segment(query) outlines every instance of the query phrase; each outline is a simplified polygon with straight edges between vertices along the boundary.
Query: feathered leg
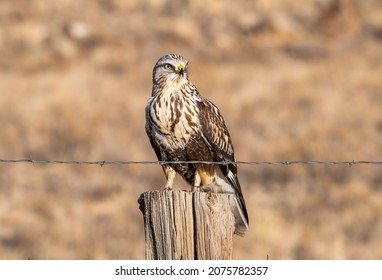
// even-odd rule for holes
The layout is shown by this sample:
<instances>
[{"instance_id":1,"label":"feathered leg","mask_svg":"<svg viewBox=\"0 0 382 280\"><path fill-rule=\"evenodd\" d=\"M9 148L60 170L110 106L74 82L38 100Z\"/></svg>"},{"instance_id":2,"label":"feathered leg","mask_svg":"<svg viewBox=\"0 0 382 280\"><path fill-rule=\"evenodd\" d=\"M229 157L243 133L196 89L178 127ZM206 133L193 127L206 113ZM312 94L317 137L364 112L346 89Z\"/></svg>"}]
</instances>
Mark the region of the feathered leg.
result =
<instances>
[{"instance_id":1,"label":"feathered leg","mask_svg":"<svg viewBox=\"0 0 382 280\"><path fill-rule=\"evenodd\" d=\"M164 165L163 168L167 181L165 186L164 189L165 190L171 191L173 186L174 181L176 173L174 169L168 165Z\"/></svg>"},{"instance_id":2,"label":"feathered leg","mask_svg":"<svg viewBox=\"0 0 382 280\"><path fill-rule=\"evenodd\" d=\"M199 192L200 190L201 182L201 178L199 173L197 169L195 172L194 183L194 185L192 187L192 192Z\"/></svg>"}]
</instances>

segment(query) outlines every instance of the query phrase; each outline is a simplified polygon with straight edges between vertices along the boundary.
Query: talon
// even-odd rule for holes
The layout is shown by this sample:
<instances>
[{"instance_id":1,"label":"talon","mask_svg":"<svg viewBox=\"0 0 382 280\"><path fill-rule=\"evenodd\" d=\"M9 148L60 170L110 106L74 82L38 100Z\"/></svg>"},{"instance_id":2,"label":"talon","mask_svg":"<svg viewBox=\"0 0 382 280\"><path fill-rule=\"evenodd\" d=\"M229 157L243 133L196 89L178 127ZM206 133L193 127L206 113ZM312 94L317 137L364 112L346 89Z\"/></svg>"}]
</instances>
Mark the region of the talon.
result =
<instances>
[{"instance_id":1,"label":"talon","mask_svg":"<svg viewBox=\"0 0 382 280\"><path fill-rule=\"evenodd\" d=\"M193 192L200 192L201 191L201 187L199 186L193 186L192 191Z\"/></svg>"},{"instance_id":2,"label":"talon","mask_svg":"<svg viewBox=\"0 0 382 280\"><path fill-rule=\"evenodd\" d=\"M172 188L168 186L166 186L162 189L165 191L172 191Z\"/></svg>"}]
</instances>

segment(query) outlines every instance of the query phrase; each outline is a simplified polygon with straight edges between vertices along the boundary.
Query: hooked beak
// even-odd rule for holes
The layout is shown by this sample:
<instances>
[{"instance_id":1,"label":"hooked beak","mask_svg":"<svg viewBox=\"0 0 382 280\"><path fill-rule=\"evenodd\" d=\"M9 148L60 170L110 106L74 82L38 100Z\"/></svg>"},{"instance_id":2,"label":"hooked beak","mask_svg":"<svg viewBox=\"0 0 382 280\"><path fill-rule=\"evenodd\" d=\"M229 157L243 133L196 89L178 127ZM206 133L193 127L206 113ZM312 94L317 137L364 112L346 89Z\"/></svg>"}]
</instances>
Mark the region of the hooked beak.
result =
<instances>
[{"instance_id":1,"label":"hooked beak","mask_svg":"<svg viewBox=\"0 0 382 280\"><path fill-rule=\"evenodd\" d=\"M185 72L185 68L181 63L175 71L176 73L182 75L182 77Z\"/></svg>"}]
</instances>

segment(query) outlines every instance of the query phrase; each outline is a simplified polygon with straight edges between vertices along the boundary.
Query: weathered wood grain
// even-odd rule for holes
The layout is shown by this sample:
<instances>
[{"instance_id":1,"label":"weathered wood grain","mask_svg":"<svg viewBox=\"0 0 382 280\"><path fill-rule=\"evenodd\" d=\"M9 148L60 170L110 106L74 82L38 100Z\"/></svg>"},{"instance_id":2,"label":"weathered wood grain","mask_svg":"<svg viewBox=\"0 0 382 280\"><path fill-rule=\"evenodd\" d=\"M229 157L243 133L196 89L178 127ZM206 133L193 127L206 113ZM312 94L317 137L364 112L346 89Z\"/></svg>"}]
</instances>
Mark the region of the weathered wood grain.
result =
<instances>
[{"instance_id":1,"label":"weathered wood grain","mask_svg":"<svg viewBox=\"0 0 382 280\"><path fill-rule=\"evenodd\" d=\"M139 199L140 208L142 212L144 220L145 242L145 255L146 259L164 259L189 260L196 259L200 260L207 259L232 259L232 250L234 226L234 218L230 209L229 198L229 194L222 194L199 192L175 191L150 191L142 194Z\"/></svg>"}]
</instances>

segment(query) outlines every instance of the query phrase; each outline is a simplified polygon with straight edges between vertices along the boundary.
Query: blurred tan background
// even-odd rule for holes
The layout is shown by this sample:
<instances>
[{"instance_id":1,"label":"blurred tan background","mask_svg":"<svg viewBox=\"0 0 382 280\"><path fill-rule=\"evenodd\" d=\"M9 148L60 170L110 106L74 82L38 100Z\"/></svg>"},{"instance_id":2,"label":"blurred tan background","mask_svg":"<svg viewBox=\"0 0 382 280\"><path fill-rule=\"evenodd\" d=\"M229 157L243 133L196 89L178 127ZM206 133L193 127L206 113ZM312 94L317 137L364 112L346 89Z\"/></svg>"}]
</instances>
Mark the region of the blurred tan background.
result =
<instances>
[{"instance_id":1,"label":"blurred tan background","mask_svg":"<svg viewBox=\"0 0 382 280\"><path fill-rule=\"evenodd\" d=\"M367 160L382 161L382 2L378 0L333 0L183 1L155 0L137 1L109 0L86 1L66 0L2 0L0 7L0 159L88 160L128 161L156 160L144 131L144 108L151 92L151 70L157 59L167 53L179 53L189 60L190 78L205 97L211 100L221 109L231 132L238 161L330 160L335 161ZM111 166L16 164L0 163L0 259L144 259L143 221L136 201L141 192L164 187L165 180L159 165L115 165ZM329 165L277 166L239 165L239 176L249 210L251 230L244 238L235 237L234 259L319 259L382 259L382 165L333 166ZM176 189L188 188L179 178Z\"/></svg>"}]
</instances>

